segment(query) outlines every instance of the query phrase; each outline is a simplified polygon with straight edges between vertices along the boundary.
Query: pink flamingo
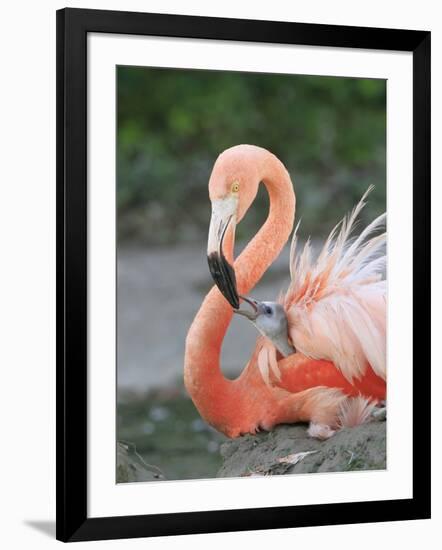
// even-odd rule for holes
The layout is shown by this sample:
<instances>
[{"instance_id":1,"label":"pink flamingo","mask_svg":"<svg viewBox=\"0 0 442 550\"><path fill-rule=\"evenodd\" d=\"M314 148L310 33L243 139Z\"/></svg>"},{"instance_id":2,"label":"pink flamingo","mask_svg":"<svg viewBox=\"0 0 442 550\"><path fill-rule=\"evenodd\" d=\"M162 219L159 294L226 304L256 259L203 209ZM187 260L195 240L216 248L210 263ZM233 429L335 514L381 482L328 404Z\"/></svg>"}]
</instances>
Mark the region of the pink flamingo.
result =
<instances>
[{"instance_id":1,"label":"pink flamingo","mask_svg":"<svg viewBox=\"0 0 442 550\"><path fill-rule=\"evenodd\" d=\"M379 273L385 265L385 255L378 256L380 247L385 244L385 233L373 238L372 233L385 220L383 215L370 224L356 240L350 241L350 233L355 220L364 203L365 195L352 214L332 231L316 262L311 261L309 242L300 256L296 256L296 232L292 243L290 267L292 283L280 303L260 302L245 298L283 248L293 228L295 208L295 196L290 176L281 162L267 150L252 145L239 145L223 152L216 161L209 182L209 195L213 206L208 241L209 266L216 284L207 295L189 330L186 341L184 378L186 387L201 416L218 430L230 437L271 429L279 423L310 422L309 435L321 438L330 437L338 427L355 425L366 421L378 401L386 398L385 348L386 316L386 284ZM264 335L259 338L250 360L239 377L234 380L225 379L220 368L220 349L234 311L250 318ZM233 264L234 228L254 201L261 180L266 187L271 201L267 220ZM277 318L278 328L275 334L265 318L270 309ZM253 307L252 313L239 310L241 298Z\"/></svg>"}]
</instances>

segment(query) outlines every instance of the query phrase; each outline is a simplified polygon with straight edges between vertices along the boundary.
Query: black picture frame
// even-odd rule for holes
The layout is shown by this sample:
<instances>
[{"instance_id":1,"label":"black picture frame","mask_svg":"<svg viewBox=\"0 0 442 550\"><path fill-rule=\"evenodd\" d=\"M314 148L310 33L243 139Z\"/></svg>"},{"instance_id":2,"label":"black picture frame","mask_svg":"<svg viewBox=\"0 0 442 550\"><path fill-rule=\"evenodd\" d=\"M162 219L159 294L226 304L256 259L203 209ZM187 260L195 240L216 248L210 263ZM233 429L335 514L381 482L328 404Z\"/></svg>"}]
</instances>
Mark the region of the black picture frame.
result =
<instances>
[{"instance_id":1,"label":"black picture frame","mask_svg":"<svg viewBox=\"0 0 442 550\"><path fill-rule=\"evenodd\" d=\"M57 538L62 541L76 541L293 527L430 518L430 32L312 24L76 9L64 9L57 12L57 459ZM87 221L87 35L91 32L210 39L400 51L413 52L413 345L413 411L419 411L418 422L413 422L413 499L199 512L92 518L87 517Z\"/></svg>"}]
</instances>

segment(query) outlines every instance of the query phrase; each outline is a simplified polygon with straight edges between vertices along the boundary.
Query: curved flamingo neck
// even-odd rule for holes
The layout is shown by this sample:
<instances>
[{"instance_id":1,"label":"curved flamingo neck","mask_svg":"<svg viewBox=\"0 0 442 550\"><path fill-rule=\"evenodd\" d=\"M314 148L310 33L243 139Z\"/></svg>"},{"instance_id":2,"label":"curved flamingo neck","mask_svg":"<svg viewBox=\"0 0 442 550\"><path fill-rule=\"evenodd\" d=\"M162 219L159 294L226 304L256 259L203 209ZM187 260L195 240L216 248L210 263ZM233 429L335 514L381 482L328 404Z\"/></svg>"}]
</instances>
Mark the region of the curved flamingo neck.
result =
<instances>
[{"instance_id":1,"label":"curved flamingo neck","mask_svg":"<svg viewBox=\"0 0 442 550\"><path fill-rule=\"evenodd\" d=\"M240 415L245 397L239 379L231 381L224 377L220 368L220 356L222 343L233 315L231 307L215 286L206 297L189 330L186 341L185 366L184 378L186 387L201 415L209 422L221 430L232 421L232 415ZM266 221L235 262L234 265L239 293L246 294L255 286L269 266L279 254L288 239L293 226L295 210L295 196L290 176L281 162L273 155L262 149L264 156L261 160L261 180L267 188L270 204L269 214ZM233 232L226 234L224 250L227 259L232 262L234 241Z\"/></svg>"},{"instance_id":2,"label":"curved flamingo neck","mask_svg":"<svg viewBox=\"0 0 442 550\"><path fill-rule=\"evenodd\" d=\"M295 207L295 196L292 183L289 175L283 164L273 155L269 153L264 162L261 180L268 190L270 207L268 217L263 225L238 258L234 264L237 281L238 290L240 294L248 294L259 281L267 269L277 257L286 243L294 225Z\"/></svg>"}]
</instances>

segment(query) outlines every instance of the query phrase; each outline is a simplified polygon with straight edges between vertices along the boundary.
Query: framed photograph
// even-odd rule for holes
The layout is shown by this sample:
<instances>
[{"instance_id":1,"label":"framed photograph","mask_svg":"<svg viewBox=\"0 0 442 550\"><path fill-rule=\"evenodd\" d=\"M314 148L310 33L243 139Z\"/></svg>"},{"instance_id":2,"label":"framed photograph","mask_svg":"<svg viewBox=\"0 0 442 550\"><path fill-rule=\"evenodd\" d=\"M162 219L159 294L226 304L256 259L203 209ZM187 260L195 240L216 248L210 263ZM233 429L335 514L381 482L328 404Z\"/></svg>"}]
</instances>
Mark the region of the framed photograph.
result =
<instances>
[{"instance_id":1,"label":"framed photograph","mask_svg":"<svg viewBox=\"0 0 442 550\"><path fill-rule=\"evenodd\" d=\"M57 539L74 541L430 518L430 32L76 9L57 11Z\"/></svg>"}]
</instances>

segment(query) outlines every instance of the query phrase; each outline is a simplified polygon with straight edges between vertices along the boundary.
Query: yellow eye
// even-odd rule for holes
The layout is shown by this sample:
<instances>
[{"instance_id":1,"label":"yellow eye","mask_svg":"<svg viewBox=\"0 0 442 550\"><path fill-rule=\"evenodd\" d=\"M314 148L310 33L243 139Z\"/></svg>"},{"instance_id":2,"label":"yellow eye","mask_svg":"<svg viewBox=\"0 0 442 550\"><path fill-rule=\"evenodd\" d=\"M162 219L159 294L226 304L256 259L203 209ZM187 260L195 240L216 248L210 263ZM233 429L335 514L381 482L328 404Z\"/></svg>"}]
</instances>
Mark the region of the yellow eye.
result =
<instances>
[{"instance_id":1,"label":"yellow eye","mask_svg":"<svg viewBox=\"0 0 442 550\"><path fill-rule=\"evenodd\" d=\"M239 183L238 181L234 181L231 187L231 192L234 193L238 193L239 189Z\"/></svg>"}]
</instances>

